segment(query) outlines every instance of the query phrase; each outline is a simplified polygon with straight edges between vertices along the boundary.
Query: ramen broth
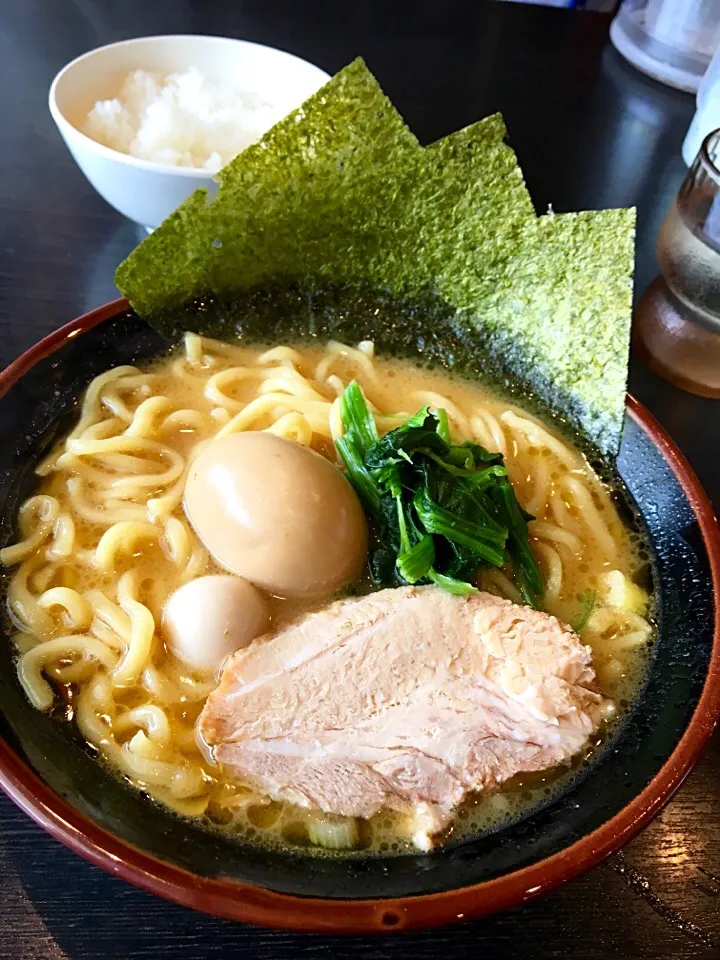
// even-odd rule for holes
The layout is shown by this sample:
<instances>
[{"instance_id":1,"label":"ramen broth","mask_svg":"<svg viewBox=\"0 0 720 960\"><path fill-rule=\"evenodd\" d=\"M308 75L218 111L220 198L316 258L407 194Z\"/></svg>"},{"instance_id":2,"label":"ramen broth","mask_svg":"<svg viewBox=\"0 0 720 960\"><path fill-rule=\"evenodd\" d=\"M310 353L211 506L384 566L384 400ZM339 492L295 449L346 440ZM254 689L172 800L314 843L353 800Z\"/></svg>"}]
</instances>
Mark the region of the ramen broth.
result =
<instances>
[{"instance_id":1,"label":"ramen broth","mask_svg":"<svg viewBox=\"0 0 720 960\"><path fill-rule=\"evenodd\" d=\"M536 518L529 526L531 543L546 585L541 608L572 625L585 621L579 635L590 645L601 691L615 702L620 717L642 684L652 631L633 583L644 577L647 563L639 536L620 519L611 495L578 450L534 416L474 384L437 371L375 356L372 344L278 347L232 346L187 334L183 351L142 368L120 367L97 378L87 390L78 423L40 467L40 488L20 509L20 541L0 554L3 564L16 565L7 591L21 683L34 705L72 720L105 761L142 791L178 813L241 838L272 845L309 847L307 810L273 801L225 775L196 736L195 723L217 676L193 671L167 651L160 628L164 602L179 586L207 573L220 573L184 516L182 500L187 464L212 437L242 430L267 430L303 443L335 462L334 438L342 431L336 399L355 377L372 406L380 433L393 429L425 405L447 410L454 442L473 440L503 455L520 504ZM496 792L468 799L458 811L451 831L454 839L469 837L520 816L558 790L601 745L607 725L570 767L514 779ZM358 825L358 846L366 852L412 851L407 816L383 812ZM269 599L272 627L277 628L329 601L274 598ZM517 602L521 600L508 574L494 568L480 573L478 586ZM630 591L632 603L617 603L617 586ZM370 591L370 580L361 580L352 591ZM613 571L616 590L609 592L607 575Z\"/></svg>"}]
</instances>

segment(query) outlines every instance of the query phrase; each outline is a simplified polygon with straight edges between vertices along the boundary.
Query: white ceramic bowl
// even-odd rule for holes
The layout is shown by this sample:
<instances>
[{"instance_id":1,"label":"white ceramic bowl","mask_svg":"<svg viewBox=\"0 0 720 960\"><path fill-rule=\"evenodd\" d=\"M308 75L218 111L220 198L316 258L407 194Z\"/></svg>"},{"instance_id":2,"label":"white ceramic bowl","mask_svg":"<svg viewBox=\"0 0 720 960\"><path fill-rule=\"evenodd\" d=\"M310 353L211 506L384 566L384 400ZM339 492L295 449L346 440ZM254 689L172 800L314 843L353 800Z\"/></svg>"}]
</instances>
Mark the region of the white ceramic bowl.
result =
<instances>
[{"instance_id":1,"label":"white ceramic bowl","mask_svg":"<svg viewBox=\"0 0 720 960\"><path fill-rule=\"evenodd\" d=\"M88 113L97 100L115 97L126 75L135 68L164 74L186 70L193 66L213 81L230 80L242 90L255 93L287 114L328 81L329 75L316 66L283 51L242 40L204 36L180 35L137 38L98 48L75 59L61 70L52 83L49 96L50 111L65 142L80 168L98 193L119 212L149 229L155 228L194 190L203 186L214 192L213 174L204 170L160 164L131 157L101 144L80 132Z\"/></svg>"}]
</instances>

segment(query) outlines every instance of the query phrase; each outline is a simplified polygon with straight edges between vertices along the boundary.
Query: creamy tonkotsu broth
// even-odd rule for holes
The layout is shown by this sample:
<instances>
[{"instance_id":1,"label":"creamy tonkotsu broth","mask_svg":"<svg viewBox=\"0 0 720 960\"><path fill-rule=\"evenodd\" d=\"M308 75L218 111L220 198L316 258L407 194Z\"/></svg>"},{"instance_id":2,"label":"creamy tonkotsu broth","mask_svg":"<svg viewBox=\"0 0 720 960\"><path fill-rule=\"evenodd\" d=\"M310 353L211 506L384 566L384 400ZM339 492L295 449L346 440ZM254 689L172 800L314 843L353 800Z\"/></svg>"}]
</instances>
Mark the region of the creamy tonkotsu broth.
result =
<instances>
[{"instance_id":1,"label":"creamy tonkotsu broth","mask_svg":"<svg viewBox=\"0 0 720 960\"><path fill-rule=\"evenodd\" d=\"M637 584L647 565L638 537L621 520L609 492L576 449L532 415L474 384L407 363L376 357L371 343L263 347L233 346L187 334L183 352L141 368L124 366L97 377L86 391L78 424L39 467L40 488L19 510L20 541L0 552L2 564L14 567L7 592L20 682L35 707L75 721L83 736L112 767L142 791L178 813L239 837L271 845L311 846L307 828L313 814L292 805L274 802L223 774L196 736L195 723L207 697L217 684L217 673L171 653L171 634L162 625L164 605L178 588L208 574L226 574L211 560L184 513L182 500L189 465L211 439L245 431L264 431L297 441L337 463L333 440L343 431L337 398L355 377L373 408L380 433L393 429L424 405L447 410L454 441L472 440L503 455L520 504L537 519L530 523L531 543L546 585L541 608L572 625L585 620L579 635L591 648L600 687L622 712L642 682L652 630L647 614L647 595ZM455 818L453 833L458 839L499 824L535 805L574 773L565 768L514 780L492 794L467 800ZM355 844L367 854L411 850L407 816L383 812L356 825ZM273 629L327 603L330 598L273 596L262 593ZM480 575L478 586L520 603L516 589L504 570L490 569ZM585 756L599 746L606 733L600 731ZM353 589L372 589L363 577ZM264 623L265 610L258 607L256 623Z\"/></svg>"}]
</instances>

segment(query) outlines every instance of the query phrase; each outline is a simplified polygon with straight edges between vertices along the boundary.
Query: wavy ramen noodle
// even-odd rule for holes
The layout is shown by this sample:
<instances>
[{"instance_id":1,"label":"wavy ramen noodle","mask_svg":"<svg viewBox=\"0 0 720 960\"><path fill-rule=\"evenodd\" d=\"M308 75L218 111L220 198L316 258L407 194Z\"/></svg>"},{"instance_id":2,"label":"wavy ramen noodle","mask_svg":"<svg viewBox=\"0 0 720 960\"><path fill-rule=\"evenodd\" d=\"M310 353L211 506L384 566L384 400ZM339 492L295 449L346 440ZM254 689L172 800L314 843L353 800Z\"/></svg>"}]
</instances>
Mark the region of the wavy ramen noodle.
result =
<instances>
[{"instance_id":1,"label":"wavy ramen noodle","mask_svg":"<svg viewBox=\"0 0 720 960\"><path fill-rule=\"evenodd\" d=\"M266 350L229 345L187 333L183 353L142 369L124 365L98 376L87 389L78 424L39 467L40 489L19 510L20 541L0 551L0 562L15 567L8 589L8 607L15 629L18 677L28 697L39 710L51 710L61 693L66 715L107 761L143 791L183 815L233 827L241 835L304 842L307 812L273 802L223 775L196 739L195 722L217 677L192 671L168 652L159 632L163 604L176 587L206 573L219 572L185 519L181 502L189 463L212 438L247 430L265 430L309 446L335 461L333 441L342 431L338 398L352 378L357 379L371 405L380 433L394 428L425 405L447 410L455 442L471 439L503 455L520 503L537 518L530 524L531 542L545 581L543 608L567 622L576 622L589 595L598 597L580 636L590 645L602 690L622 704L633 696L643 669L652 626L643 614L642 592L631 582L644 563L639 546L619 517L610 496L581 454L532 416L469 383L402 363L376 359L370 341L353 348L332 341L323 348L278 346ZM455 823L460 836L518 810L517 796L527 798L527 782L463 806ZM380 851L406 848L409 828L400 814L380 814L364 829L364 845ZM521 600L505 571L494 569L483 572L479 586L515 601ZM282 624L311 608L309 601L274 599L271 608L274 624Z\"/></svg>"}]
</instances>

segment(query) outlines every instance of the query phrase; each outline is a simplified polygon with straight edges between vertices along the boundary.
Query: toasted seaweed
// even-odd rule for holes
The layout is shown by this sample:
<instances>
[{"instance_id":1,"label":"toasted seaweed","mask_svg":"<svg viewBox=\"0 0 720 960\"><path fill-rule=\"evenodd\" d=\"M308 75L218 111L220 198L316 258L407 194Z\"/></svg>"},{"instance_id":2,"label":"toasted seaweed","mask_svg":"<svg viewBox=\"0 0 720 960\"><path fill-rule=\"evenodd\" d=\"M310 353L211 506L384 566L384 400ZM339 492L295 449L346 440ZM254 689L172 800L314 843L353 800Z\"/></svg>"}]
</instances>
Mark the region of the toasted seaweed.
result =
<instances>
[{"instance_id":1,"label":"toasted seaweed","mask_svg":"<svg viewBox=\"0 0 720 960\"><path fill-rule=\"evenodd\" d=\"M521 394L534 394L544 408L569 423L605 455L617 453L623 420L630 317L634 211L623 210L536 216L500 115L491 116L422 149L360 59L355 61L220 173L218 195L211 203L205 191L197 191L119 266L115 280L137 311L168 337L184 328L229 339L254 329L260 339L321 334L389 342L395 352L418 353L458 370L518 386ZM293 319L289 325L271 318L284 308ZM381 305L367 313L371 300Z\"/></svg>"},{"instance_id":2,"label":"toasted seaweed","mask_svg":"<svg viewBox=\"0 0 720 960\"><path fill-rule=\"evenodd\" d=\"M467 320L482 329L510 374L531 382L533 391L606 454L617 454L624 416L631 321L635 212L633 208L563 214L550 214L523 224L516 247L503 261L494 279L495 289L488 298L473 305L477 313Z\"/></svg>"},{"instance_id":3,"label":"toasted seaweed","mask_svg":"<svg viewBox=\"0 0 720 960\"><path fill-rule=\"evenodd\" d=\"M184 303L201 292L222 292L267 284L280 277L311 281L331 273L338 261L347 259L348 250L368 248L363 207L370 196L376 209L393 193L394 185L378 182L377 169L403 169L409 155L421 152L420 146L362 61L357 59L220 172L218 193L212 203L206 190L197 190L117 268L116 283L140 315L151 320L162 310Z\"/></svg>"}]
</instances>

